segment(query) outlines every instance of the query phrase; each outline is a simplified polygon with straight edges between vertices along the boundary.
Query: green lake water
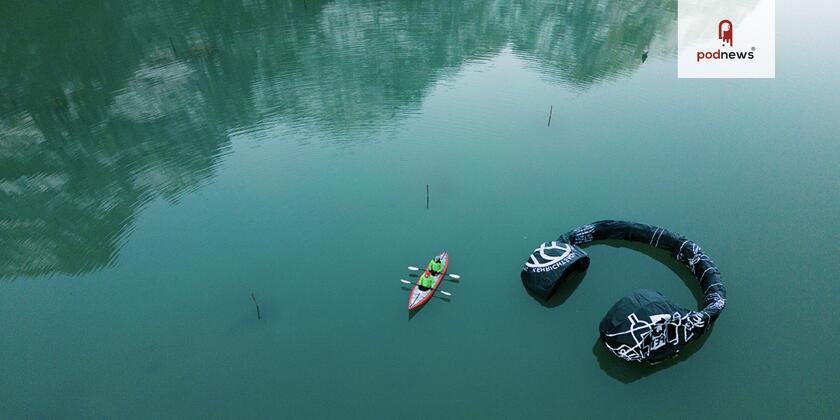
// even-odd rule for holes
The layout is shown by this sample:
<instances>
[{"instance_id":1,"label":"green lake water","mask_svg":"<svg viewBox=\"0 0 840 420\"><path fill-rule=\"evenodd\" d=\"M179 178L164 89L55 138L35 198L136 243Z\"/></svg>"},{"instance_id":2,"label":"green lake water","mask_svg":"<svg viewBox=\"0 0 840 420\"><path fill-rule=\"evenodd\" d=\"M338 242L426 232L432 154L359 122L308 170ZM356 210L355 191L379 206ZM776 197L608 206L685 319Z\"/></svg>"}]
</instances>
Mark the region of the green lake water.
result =
<instances>
[{"instance_id":1,"label":"green lake water","mask_svg":"<svg viewBox=\"0 0 840 420\"><path fill-rule=\"evenodd\" d=\"M777 3L777 78L772 80L677 80L676 1L368 1L30 2L11 0L0 3L0 418L434 418L681 417L811 418L836 416L840 408L840 316L840 221L840 112L835 4L814 1ZM614 302L637 287L654 289L692 308L700 291L685 270L634 250L603 245L588 247L593 262L583 281L564 285L557 297L544 306L524 290L518 273L533 248L576 226L611 217L664 226L699 243L720 268L728 291L728 304L712 331L675 361L651 367L622 362L605 351L598 340L598 321ZM411 319L407 314L406 266L421 264L443 249L451 253L450 269L463 280L444 284L452 300L434 299ZM257 319L251 293L258 301L262 319ZM755 2L740 1L745 15Z\"/></svg>"}]
</instances>

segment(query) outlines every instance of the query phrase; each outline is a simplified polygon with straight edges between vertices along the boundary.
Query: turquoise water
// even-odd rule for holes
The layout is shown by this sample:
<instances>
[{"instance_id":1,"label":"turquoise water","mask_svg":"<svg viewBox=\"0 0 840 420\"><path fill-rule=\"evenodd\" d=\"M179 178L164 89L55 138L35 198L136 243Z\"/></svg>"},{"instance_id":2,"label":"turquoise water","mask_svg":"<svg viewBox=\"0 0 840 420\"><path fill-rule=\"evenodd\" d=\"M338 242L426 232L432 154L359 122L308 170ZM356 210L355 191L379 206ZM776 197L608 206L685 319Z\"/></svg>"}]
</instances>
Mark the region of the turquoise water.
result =
<instances>
[{"instance_id":1,"label":"turquoise water","mask_svg":"<svg viewBox=\"0 0 840 420\"><path fill-rule=\"evenodd\" d=\"M815 2L777 5L777 78L773 80L678 80L676 76L676 2L303 2L105 3L38 5L13 1L0 5L0 380L0 415L9 418L148 418L159 417L406 418L643 417L827 417L838 411L838 252L840 195L837 81L830 6ZM521 285L518 272L533 247L573 227L606 217L663 225L698 242L719 265L729 293L728 305L711 333L675 362L653 367L622 363L601 349L596 326L611 304L635 288L652 288L690 307L700 287L680 280L687 272L629 248L591 246L592 266L582 282L569 284L548 306L537 302ZM434 299L412 319L406 313L408 265L418 265L445 248L461 281L444 285L452 300ZM251 292L259 303L262 319L257 319Z\"/></svg>"}]
</instances>

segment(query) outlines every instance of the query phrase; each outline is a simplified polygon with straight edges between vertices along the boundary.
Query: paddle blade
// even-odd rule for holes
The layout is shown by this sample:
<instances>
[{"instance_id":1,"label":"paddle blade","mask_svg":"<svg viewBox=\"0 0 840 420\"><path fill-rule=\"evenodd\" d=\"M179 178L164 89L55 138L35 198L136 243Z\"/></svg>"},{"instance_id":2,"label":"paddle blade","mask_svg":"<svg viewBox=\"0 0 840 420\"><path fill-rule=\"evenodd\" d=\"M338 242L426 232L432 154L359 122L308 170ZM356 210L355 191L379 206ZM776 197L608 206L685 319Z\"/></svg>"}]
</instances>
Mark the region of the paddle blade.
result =
<instances>
[{"instance_id":1,"label":"paddle blade","mask_svg":"<svg viewBox=\"0 0 840 420\"><path fill-rule=\"evenodd\" d=\"M410 285L414 283L412 283L406 280L402 279L400 279L401 282L407 284L408 284Z\"/></svg>"},{"instance_id":2,"label":"paddle blade","mask_svg":"<svg viewBox=\"0 0 840 420\"><path fill-rule=\"evenodd\" d=\"M416 271L421 270L417 267L411 266L407 266L408 270L412 271Z\"/></svg>"},{"instance_id":3,"label":"paddle blade","mask_svg":"<svg viewBox=\"0 0 840 420\"><path fill-rule=\"evenodd\" d=\"M437 291L437 292L447 296L452 296L452 294L448 292L440 290Z\"/></svg>"},{"instance_id":4,"label":"paddle blade","mask_svg":"<svg viewBox=\"0 0 840 420\"><path fill-rule=\"evenodd\" d=\"M460 275L454 274L448 274L449 277L453 279L460 279L461 277Z\"/></svg>"}]
</instances>

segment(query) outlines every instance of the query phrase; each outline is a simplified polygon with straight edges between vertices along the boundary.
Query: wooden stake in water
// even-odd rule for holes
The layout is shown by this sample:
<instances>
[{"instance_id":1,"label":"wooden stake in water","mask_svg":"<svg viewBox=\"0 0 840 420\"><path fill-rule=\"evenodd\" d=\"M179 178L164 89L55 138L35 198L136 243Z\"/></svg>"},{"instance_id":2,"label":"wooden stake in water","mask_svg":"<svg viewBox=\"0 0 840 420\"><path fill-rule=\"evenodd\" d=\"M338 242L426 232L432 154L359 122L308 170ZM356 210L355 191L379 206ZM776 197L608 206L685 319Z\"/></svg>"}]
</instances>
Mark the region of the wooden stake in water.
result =
<instances>
[{"instance_id":1,"label":"wooden stake in water","mask_svg":"<svg viewBox=\"0 0 840 420\"><path fill-rule=\"evenodd\" d=\"M258 318L258 320L262 320L261 319L260 309L255 297L254 293L251 293L250 296L255 305Z\"/></svg>"},{"instance_id":2,"label":"wooden stake in water","mask_svg":"<svg viewBox=\"0 0 840 420\"><path fill-rule=\"evenodd\" d=\"M549 112L548 122L547 126L550 126L551 119L553 111L553 104L550 108L550 114Z\"/></svg>"},{"instance_id":3,"label":"wooden stake in water","mask_svg":"<svg viewBox=\"0 0 840 420\"><path fill-rule=\"evenodd\" d=\"M429 184L426 184L426 208L429 209Z\"/></svg>"}]
</instances>

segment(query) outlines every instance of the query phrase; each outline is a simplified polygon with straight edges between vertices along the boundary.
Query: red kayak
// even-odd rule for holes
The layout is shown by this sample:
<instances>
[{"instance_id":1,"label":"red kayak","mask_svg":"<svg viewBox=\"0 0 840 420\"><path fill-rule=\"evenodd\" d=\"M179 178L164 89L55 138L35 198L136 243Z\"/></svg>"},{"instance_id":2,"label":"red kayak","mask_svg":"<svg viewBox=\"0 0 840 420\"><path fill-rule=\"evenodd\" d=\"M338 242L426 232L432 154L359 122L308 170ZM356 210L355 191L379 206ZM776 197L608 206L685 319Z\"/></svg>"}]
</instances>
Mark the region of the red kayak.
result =
<instances>
[{"instance_id":1,"label":"red kayak","mask_svg":"<svg viewBox=\"0 0 840 420\"><path fill-rule=\"evenodd\" d=\"M422 290L419 284L420 280L414 285L409 296L408 310L411 311L416 310L423 306L432 296L439 286L443 279L448 268L448 253L444 251L440 256L443 267L442 271L436 276L432 287Z\"/></svg>"}]
</instances>

